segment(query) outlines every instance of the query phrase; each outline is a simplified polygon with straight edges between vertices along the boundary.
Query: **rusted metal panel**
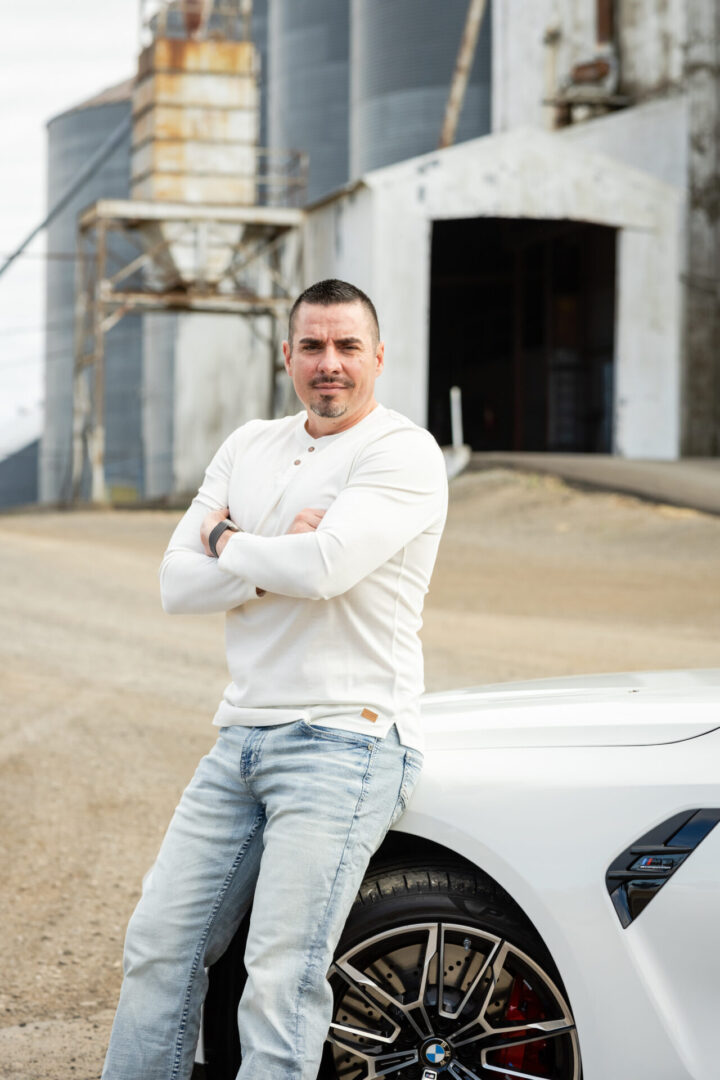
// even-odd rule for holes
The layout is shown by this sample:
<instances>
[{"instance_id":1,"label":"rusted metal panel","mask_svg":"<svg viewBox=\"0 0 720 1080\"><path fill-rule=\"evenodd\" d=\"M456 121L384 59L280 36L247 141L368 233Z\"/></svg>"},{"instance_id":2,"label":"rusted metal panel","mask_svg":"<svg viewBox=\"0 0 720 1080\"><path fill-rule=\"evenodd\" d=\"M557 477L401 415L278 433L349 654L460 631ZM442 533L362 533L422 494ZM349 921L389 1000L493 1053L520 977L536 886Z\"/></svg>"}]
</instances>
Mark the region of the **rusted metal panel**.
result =
<instances>
[{"instance_id":1,"label":"rusted metal panel","mask_svg":"<svg viewBox=\"0 0 720 1080\"><path fill-rule=\"evenodd\" d=\"M152 105L165 104L223 109L228 108L248 109L257 107L258 101L257 85L253 76L233 77L203 73L178 73L156 72L137 83L133 96L133 112L138 113Z\"/></svg>"},{"instance_id":2,"label":"rusted metal panel","mask_svg":"<svg viewBox=\"0 0 720 1080\"><path fill-rule=\"evenodd\" d=\"M258 198L254 179L258 172L255 150L259 119L254 46L249 42L210 40L204 41L158 38L145 50L140 59L140 77L133 96L134 123L132 165L132 192L135 197L189 202L240 203L253 204Z\"/></svg>"},{"instance_id":3,"label":"rusted metal panel","mask_svg":"<svg viewBox=\"0 0 720 1080\"><path fill-rule=\"evenodd\" d=\"M573 84L594 84L604 81L610 74L612 69L610 64L606 59L600 58L578 64L573 67L571 73L571 80Z\"/></svg>"},{"instance_id":4,"label":"rusted metal panel","mask_svg":"<svg viewBox=\"0 0 720 1080\"><path fill-rule=\"evenodd\" d=\"M250 144L220 144L187 140L153 140L135 149L132 155L132 179L151 173L184 173L190 176L213 175L218 178L243 176L252 179L257 172L255 147Z\"/></svg>"},{"instance_id":5,"label":"rusted metal panel","mask_svg":"<svg viewBox=\"0 0 720 1080\"><path fill-rule=\"evenodd\" d=\"M155 173L133 183L133 193L139 199L152 199L174 201L184 199L190 202L218 205L240 203L250 206L256 197L256 187L254 178L244 179L210 176L195 176L188 174Z\"/></svg>"},{"instance_id":6,"label":"rusted metal panel","mask_svg":"<svg viewBox=\"0 0 720 1080\"><path fill-rule=\"evenodd\" d=\"M256 110L221 110L209 108L156 105L135 117L133 129L134 144L139 145L151 138L164 139L199 139L223 143L256 143L258 134L258 115Z\"/></svg>"},{"instance_id":7,"label":"rusted metal panel","mask_svg":"<svg viewBox=\"0 0 720 1080\"><path fill-rule=\"evenodd\" d=\"M158 38L141 52L138 64L138 77L143 78L154 71L219 74L235 76L256 76L258 70L257 53L252 43L221 40L198 41L175 38Z\"/></svg>"},{"instance_id":8,"label":"rusted metal panel","mask_svg":"<svg viewBox=\"0 0 720 1080\"><path fill-rule=\"evenodd\" d=\"M212 0L182 0L181 9L186 29L188 34L196 34L205 26L209 13L212 4Z\"/></svg>"}]
</instances>

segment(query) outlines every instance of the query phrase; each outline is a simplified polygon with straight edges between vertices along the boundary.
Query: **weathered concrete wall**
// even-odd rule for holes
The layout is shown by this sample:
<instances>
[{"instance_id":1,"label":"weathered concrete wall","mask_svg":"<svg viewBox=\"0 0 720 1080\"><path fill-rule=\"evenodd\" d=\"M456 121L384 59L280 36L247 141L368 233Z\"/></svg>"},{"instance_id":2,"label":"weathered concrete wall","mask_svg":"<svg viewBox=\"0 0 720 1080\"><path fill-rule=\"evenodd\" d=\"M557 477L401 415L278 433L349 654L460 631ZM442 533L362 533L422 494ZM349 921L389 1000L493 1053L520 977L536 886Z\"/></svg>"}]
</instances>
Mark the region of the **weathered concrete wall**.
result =
<instances>
[{"instance_id":1,"label":"weathered concrete wall","mask_svg":"<svg viewBox=\"0 0 720 1080\"><path fill-rule=\"evenodd\" d=\"M629 458L676 459L680 452L681 319L682 313L680 275L682 248L679 232L669 219L668 227L650 230L624 229L620 230L617 264L617 298L615 364L614 452ZM682 218L682 201L677 201L677 219Z\"/></svg>"},{"instance_id":2,"label":"weathered concrete wall","mask_svg":"<svg viewBox=\"0 0 720 1080\"><path fill-rule=\"evenodd\" d=\"M534 0L531 4L524 0L493 0L492 47L492 132L508 131L521 126L550 127L550 112L543 104L543 99L548 96L545 36L549 29L559 26L559 19L555 12L555 0Z\"/></svg>"},{"instance_id":3,"label":"weathered concrete wall","mask_svg":"<svg viewBox=\"0 0 720 1080\"><path fill-rule=\"evenodd\" d=\"M562 137L528 130L478 140L367 175L367 193L355 202L355 211L332 210L332 202L310 213L307 229L309 246L323 256L313 264L314 276L328 276L341 264L345 276L358 281L354 268L362 269L362 284L378 304L388 363L379 390L380 399L422 424L426 422L431 221L480 216L513 218L570 219L607 225L622 230L618 268L618 294L629 298L619 306L616 335L618 386L615 415L617 451L629 456L673 458L678 454L679 438L677 390L680 366L680 228L683 196L676 189L609 158L580 151ZM334 251L344 252L343 263L335 262Z\"/></svg>"},{"instance_id":4,"label":"weathered concrete wall","mask_svg":"<svg viewBox=\"0 0 720 1080\"><path fill-rule=\"evenodd\" d=\"M686 96L675 95L645 103L637 107L607 114L592 121L563 128L558 134L568 143L591 152L606 154L632 167L644 170L653 176L682 190L688 186L688 169L689 104Z\"/></svg>"},{"instance_id":5,"label":"weathered concrete wall","mask_svg":"<svg viewBox=\"0 0 720 1080\"><path fill-rule=\"evenodd\" d=\"M682 89L684 78L683 52L687 36L686 13L689 6L687 0L625 0L614 7L618 13L617 38L620 57L620 92L627 94L635 102Z\"/></svg>"},{"instance_id":6,"label":"weathered concrete wall","mask_svg":"<svg viewBox=\"0 0 720 1080\"><path fill-rule=\"evenodd\" d=\"M493 131L509 130L521 126L552 127L553 110L543 105L543 100L554 97L575 65L588 61L605 50L597 45L595 0L497 0L493 8ZM685 0L625 0L616 6L616 37L620 75L618 91L629 96L634 103L681 90L683 83L683 54L687 33Z\"/></svg>"},{"instance_id":7,"label":"weathered concrete wall","mask_svg":"<svg viewBox=\"0 0 720 1080\"><path fill-rule=\"evenodd\" d=\"M688 44L686 62L686 79L689 104L689 180L687 233L686 320L684 367L683 452L689 454L720 455L720 10L714 0L688 0Z\"/></svg>"},{"instance_id":8,"label":"weathered concrete wall","mask_svg":"<svg viewBox=\"0 0 720 1080\"><path fill-rule=\"evenodd\" d=\"M350 281L365 291L370 290L374 250L371 235L368 230L371 219L371 193L365 185L349 185L345 194L321 203L310 211L312 226L306 230L304 248L304 281L309 284L330 276Z\"/></svg>"}]
</instances>

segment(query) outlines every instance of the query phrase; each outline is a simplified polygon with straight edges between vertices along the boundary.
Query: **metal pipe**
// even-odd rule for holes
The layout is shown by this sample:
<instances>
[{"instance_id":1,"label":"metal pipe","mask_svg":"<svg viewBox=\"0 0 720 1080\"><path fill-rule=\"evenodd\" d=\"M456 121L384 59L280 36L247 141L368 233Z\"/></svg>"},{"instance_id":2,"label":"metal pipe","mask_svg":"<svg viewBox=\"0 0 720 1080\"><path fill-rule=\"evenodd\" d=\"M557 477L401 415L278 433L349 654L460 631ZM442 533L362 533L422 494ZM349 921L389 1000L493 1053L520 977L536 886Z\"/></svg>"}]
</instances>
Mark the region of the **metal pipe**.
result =
<instances>
[{"instance_id":1,"label":"metal pipe","mask_svg":"<svg viewBox=\"0 0 720 1080\"><path fill-rule=\"evenodd\" d=\"M451 430L452 443L453 449L458 450L463 446L464 439L462 415L462 406L461 389L457 386L452 386L450 390Z\"/></svg>"},{"instance_id":2,"label":"metal pipe","mask_svg":"<svg viewBox=\"0 0 720 1080\"><path fill-rule=\"evenodd\" d=\"M96 503L107 503L107 491L105 475L105 336L103 324L104 308L99 295L106 275L107 249L107 230L105 221L100 221L97 230L95 294L93 316L93 391L92 402L93 408L89 444L91 463L91 500Z\"/></svg>"},{"instance_id":3,"label":"metal pipe","mask_svg":"<svg viewBox=\"0 0 720 1080\"><path fill-rule=\"evenodd\" d=\"M470 0L464 29L449 93L438 149L444 148L453 144L474 57L478 38L487 0Z\"/></svg>"}]
</instances>

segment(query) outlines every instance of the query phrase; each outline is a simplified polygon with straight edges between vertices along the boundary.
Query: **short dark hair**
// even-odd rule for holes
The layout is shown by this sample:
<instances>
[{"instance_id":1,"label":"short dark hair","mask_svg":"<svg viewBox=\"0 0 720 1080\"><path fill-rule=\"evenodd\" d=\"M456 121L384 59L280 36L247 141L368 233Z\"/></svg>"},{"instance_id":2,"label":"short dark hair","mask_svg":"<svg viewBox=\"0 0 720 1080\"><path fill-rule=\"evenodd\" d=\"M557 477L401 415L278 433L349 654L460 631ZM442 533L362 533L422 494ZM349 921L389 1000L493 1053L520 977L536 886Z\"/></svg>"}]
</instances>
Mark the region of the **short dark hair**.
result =
<instances>
[{"instance_id":1,"label":"short dark hair","mask_svg":"<svg viewBox=\"0 0 720 1080\"><path fill-rule=\"evenodd\" d=\"M362 290L347 282L336 279L326 279L316 283L305 289L295 301L289 314L288 341L292 350L295 316L297 311L302 303L326 306L331 306L337 304L359 302L363 305L370 316L376 335L376 341L380 339L379 321L375 307L371 300Z\"/></svg>"}]
</instances>

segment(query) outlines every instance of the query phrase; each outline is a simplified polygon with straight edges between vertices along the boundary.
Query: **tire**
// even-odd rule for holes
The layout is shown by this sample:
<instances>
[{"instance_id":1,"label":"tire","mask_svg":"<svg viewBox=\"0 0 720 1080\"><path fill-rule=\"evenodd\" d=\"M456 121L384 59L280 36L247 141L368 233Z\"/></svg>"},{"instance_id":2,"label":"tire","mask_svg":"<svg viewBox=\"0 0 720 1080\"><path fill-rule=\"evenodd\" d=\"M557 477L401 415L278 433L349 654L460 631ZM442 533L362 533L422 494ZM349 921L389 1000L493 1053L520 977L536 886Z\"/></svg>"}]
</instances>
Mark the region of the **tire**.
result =
<instances>
[{"instance_id":1,"label":"tire","mask_svg":"<svg viewBox=\"0 0 720 1080\"><path fill-rule=\"evenodd\" d=\"M581 1071L577 1035L557 970L546 948L519 908L496 884L471 867L439 862L423 866L396 861L369 871L354 903L329 974L336 1002L318 1080L370 1080L388 1075L389 1080L420 1080L424 1076L462 1080L503 1080L522 1075L552 1080L580 1080ZM236 1008L244 980L239 962L244 941L241 934L223 959L224 970L213 972L205 1014L207 1080L233 1080L240 1061L236 1030ZM443 978L438 988L438 971L442 957Z\"/></svg>"}]
</instances>

